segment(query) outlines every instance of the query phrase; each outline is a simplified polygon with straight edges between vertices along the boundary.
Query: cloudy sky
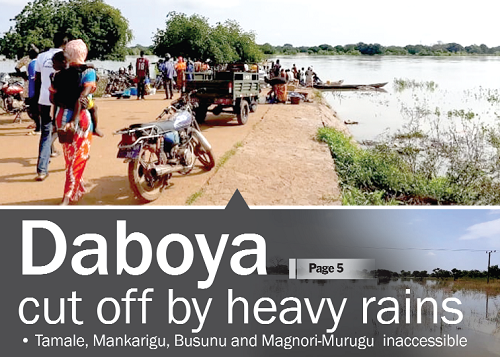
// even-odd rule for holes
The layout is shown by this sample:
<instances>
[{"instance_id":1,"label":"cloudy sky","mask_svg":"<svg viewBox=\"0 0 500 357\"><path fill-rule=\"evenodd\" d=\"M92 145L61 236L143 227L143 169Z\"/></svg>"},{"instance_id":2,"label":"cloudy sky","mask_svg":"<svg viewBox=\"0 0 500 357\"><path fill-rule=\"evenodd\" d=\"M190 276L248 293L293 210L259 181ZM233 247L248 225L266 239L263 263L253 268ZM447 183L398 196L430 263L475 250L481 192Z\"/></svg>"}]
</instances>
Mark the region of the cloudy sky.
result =
<instances>
[{"instance_id":1,"label":"cloudy sky","mask_svg":"<svg viewBox=\"0 0 500 357\"><path fill-rule=\"evenodd\" d=\"M500 210L492 209L431 209L427 208L417 209L402 209L376 209L370 211L370 220L365 222L366 227L384 227L380 236L369 233L375 238L370 245L379 247L396 248L398 250L391 250L394 257L398 257L388 269L400 271L400 269L411 270L431 270L438 267L449 270L454 268L472 270L470 269L486 270L488 259L487 250L496 250L497 252L491 255L491 265L500 265Z\"/></svg>"},{"instance_id":2,"label":"cloudy sky","mask_svg":"<svg viewBox=\"0 0 500 357\"><path fill-rule=\"evenodd\" d=\"M106 0L108 4L118 8L129 21L135 37L131 44L150 45L152 36L158 28L164 28L166 15L171 11L183 12L189 15L196 13L207 17L212 24L230 19L235 20L246 30L255 32L258 43L270 43L274 45L293 44L294 46L327 44L342 45L360 42L371 43L379 43L385 46L415 44L431 45L441 41L445 43L456 42L465 46L473 44L485 44L490 47L500 46L497 25L497 2L492 0L478 0L473 3L453 0L423 0L410 2L397 0L356 0L346 1L324 0L296 0L278 1L256 0L249 1L237 0L185 0L181 1L163 0ZM28 1L22 0L0 0L0 33L7 31L12 23L8 21L21 11Z\"/></svg>"}]
</instances>

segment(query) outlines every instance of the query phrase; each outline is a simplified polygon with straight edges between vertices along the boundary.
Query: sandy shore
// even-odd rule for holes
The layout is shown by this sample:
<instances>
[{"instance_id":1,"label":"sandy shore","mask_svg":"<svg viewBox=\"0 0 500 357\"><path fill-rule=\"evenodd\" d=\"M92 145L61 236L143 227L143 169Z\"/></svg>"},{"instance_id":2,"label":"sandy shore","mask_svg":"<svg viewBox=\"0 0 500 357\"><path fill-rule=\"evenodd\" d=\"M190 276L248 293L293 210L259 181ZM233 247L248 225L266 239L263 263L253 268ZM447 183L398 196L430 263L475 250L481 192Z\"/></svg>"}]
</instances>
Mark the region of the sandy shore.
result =
<instances>
[{"instance_id":1,"label":"sandy shore","mask_svg":"<svg viewBox=\"0 0 500 357\"><path fill-rule=\"evenodd\" d=\"M259 105L257 112L251 114L247 125L239 126L233 115L227 114L216 116L209 114L202 130L213 147L216 162L239 143L235 154L222 166L207 173L198 167L188 176L174 175L170 186L153 205L185 205L187 200L195 194L199 196L194 203L198 205L225 205L238 188L249 205L325 205L338 204L339 191L332 160L327 146L314 140L317 128L325 124L343 127L330 109L319 103L302 103L298 105ZM89 192L77 205L138 205L129 187L126 164L116 157L117 147L120 137L111 135L114 131L134 123L152 121L169 103L161 92L144 101L103 98L97 99L100 116L100 126L105 135L104 139L94 137L91 150L91 157L84 175ZM27 126L32 123L25 114L23 123L12 123L14 117L0 114L0 205L55 205L59 203L63 193L64 177L64 160L62 156L52 158L49 168L49 177L43 182L35 182L39 136L29 136Z\"/></svg>"}]
</instances>

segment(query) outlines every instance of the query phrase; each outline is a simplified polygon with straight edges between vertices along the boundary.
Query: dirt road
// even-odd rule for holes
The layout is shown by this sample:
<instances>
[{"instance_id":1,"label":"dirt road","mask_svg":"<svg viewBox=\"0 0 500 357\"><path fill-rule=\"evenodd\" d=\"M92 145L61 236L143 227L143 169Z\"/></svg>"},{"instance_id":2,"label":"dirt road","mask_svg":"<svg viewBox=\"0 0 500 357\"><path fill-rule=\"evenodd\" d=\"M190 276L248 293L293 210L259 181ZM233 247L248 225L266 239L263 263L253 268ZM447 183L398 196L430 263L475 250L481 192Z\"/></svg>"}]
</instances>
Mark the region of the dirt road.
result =
<instances>
[{"instance_id":1,"label":"dirt road","mask_svg":"<svg viewBox=\"0 0 500 357\"><path fill-rule=\"evenodd\" d=\"M217 161L237 143L243 143L234 156L219 169L207 173L198 166L189 176L173 175L171 185L153 205L185 205L188 198L198 192L204 193L194 204L225 205L235 189L241 187L242 194L258 193L263 198L256 200L251 199L248 203L261 205L284 204L316 205L334 203L337 194L331 159L323 144L315 143L311 137L320 123L317 119L315 125L308 123L307 117L319 109L312 104L295 105L259 105L257 112L250 115L248 123L243 126L238 125L233 115L225 114L215 117L210 113L202 130L212 145ZM94 137L91 150L91 157L84 175L88 192L78 205L131 205L138 204L129 187L126 164L116 158L117 147L120 137L111 135L114 131L134 123L152 121L169 102L160 93L143 101L106 98L97 100L100 116L100 126L105 135L104 139ZM44 182L35 182L39 136L29 136L26 128L31 122L27 118L21 123L12 123L13 117L6 115L0 115L0 205L57 205L61 200L64 182L64 158L60 156L52 159L49 169L49 176ZM310 152L310 147L300 147L296 138L305 139L311 145L324 148L318 152ZM232 172L234 165L246 167L252 171L251 175ZM289 181L288 187L295 187L285 195L284 191L275 190L283 185L283 178ZM299 170L292 164L300 159L307 164ZM299 171L304 171L312 180L299 179ZM316 176L317 167L322 167L323 174ZM278 123L294 130L286 131ZM313 198L307 191L317 191ZM226 191L223 196L215 192ZM255 186L254 178L260 179ZM293 200L294 195L301 199Z\"/></svg>"}]
</instances>

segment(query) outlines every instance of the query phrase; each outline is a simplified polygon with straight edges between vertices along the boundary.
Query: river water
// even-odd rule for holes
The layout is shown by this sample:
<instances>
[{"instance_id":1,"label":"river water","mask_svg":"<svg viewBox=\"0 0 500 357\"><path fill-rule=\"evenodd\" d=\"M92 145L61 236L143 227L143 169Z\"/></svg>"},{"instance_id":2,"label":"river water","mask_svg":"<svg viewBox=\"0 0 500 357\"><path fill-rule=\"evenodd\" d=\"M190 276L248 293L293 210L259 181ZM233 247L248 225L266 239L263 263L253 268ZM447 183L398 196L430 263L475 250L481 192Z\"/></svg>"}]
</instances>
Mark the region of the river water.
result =
<instances>
[{"instance_id":1,"label":"river water","mask_svg":"<svg viewBox=\"0 0 500 357\"><path fill-rule=\"evenodd\" d=\"M366 333L379 339L383 335L404 337L409 336L439 336L444 334L465 336L468 340L470 345L468 349L459 350L454 349L447 352L442 347L438 352L427 349L425 353L429 356L435 355L444 356L470 356L472 351L476 349L476 355L500 356L500 294L489 295L484 292L472 290L457 290L453 288L453 282L442 282L434 280L417 280L411 279L383 281L371 280L348 281L330 280L288 280L278 276L268 276L269 284L266 290L255 292L257 296L267 296L278 302L289 295L300 298L307 297L331 297L340 301L339 296L349 299L343 314L349 318L340 320L338 334L342 336L343 328L351 328L361 335ZM362 297L375 297L377 302L386 297L394 297L398 302L400 318L399 323L392 323L385 326L374 320L364 326L360 326L361 317ZM444 299L458 299L459 305L449 304L463 313L463 320L458 325L442 323L440 315L446 317L449 321L456 320L456 316L441 309ZM417 299L432 299L436 301L436 309L428 304L420 313L417 304ZM300 333L305 336L318 329L304 326ZM410 309L410 323L405 323L406 309ZM272 333L278 333L277 327L273 326ZM437 321L433 321L434 315L438 316ZM419 314L422 320L418 323ZM382 305L388 307L393 305Z\"/></svg>"},{"instance_id":2,"label":"river water","mask_svg":"<svg viewBox=\"0 0 500 357\"><path fill-rule=\"evenodd\" d=\"M474 112L486 122L492 124L497 118L495 111L500 113L500 101L491 100L492 96L497 95L500 87L500 57L425 57L393 56L378 57L358 56L289 56L280 58L281 65L290 69L294 63L300 68L312 66L317 75L325 82L344 79L344 84L365 84L389 82L384 88L386 92L362 91L324 91L323 94L332 107L336 110L342 120L360 123L349 127L350 131L358 141L373 140L387 129L393 132L401 128L407 119L401 110L424 106L433 112L438 107L441 113L453 110L461 110ZM422 88L414 88L398 91L394 84L395 78L418 83L434 82L437 87L432 91Z\"/></svg>"}]
</instances>

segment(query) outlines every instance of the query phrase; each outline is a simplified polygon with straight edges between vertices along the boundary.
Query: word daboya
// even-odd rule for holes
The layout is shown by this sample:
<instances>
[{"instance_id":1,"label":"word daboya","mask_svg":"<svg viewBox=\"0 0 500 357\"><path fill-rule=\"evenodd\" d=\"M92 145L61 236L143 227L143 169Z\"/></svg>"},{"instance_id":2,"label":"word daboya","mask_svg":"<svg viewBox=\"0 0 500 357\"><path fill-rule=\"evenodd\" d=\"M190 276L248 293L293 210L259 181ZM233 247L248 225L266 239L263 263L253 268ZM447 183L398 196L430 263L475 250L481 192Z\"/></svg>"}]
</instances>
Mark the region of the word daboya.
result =
<instances>
[{"instance_id":1,"label":"word daboya","mask_svg":"<svg viewBox=\"0 0 500 357\"><path fill-rule=\"evenodd\" d=\"M23 275L45 275L50 274L59 269L66 259L67 247L65 234L57 224L46 220L24 220L22 226L22 239L23 243L22 260L22 269ZM144 233L136 232L126 235L126 221L117 221L117 261L116 274L120 275L124 273L135 276L144 274L150 267L153 257L153 250L150 240ZM194 260L194 250L192 242L184 235L172 232L161 239L156 249L156 260L162 271L169 275L176 276L186 273L192 265ZM105 237L95 233L81 234L74 240L73 245L79 247L85 242L92 241L97 245L97 249L85 249L73 255L71 262L72 268L76 274L85 276L94 274L103 275L108 275L107 257L107 242ZM249 275L256 272L260 275L266 275L266 243L264 238L258 234L246 233L233 238L232 245L238 247L244 242L250 241L255 243L256 249L243 249L233 254L230 261L230 266L234 273L241 276ZM207 289L213 284L226 246L229 238L229 234L222 234L215 255L212 254L206 238L204 234L194 234L208 273L206 280L198 282L198 289ZM55 242L55 253L52 261L43 266L33 266L33 241L35 229L45 229L51 233ZM132 242L136 242L140 244L142 251L142 259L140 264L134 268L127 263L127 245ZM170 244L174 242L180 244L184 253L182 262L177 268L170 265L167 258L167 250ZM96 256L97 261L93 267L83 267L82 260L89 256ZM241 266L241 260L249 256L255 256L255 264L249 267Z\"/></svg>"}]
</instances>

